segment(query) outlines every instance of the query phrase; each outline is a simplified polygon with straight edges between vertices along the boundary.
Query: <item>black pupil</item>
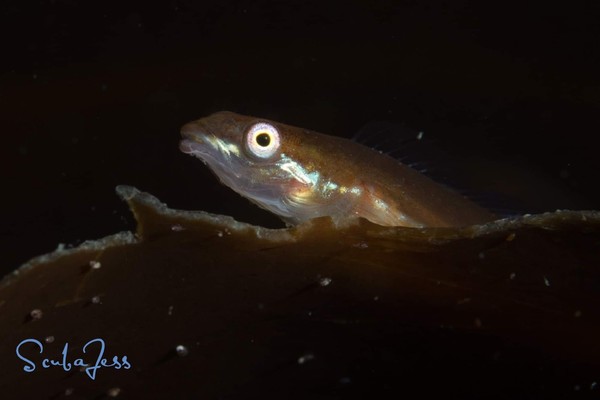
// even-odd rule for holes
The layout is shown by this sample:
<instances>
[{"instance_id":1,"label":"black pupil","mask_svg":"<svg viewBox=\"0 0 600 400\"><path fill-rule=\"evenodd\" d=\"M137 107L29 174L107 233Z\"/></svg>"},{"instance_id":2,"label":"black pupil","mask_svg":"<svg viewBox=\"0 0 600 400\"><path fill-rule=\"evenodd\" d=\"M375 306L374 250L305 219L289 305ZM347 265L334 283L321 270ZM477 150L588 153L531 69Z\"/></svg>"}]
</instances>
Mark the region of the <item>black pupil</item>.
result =
<instances>
[{"instance_id":1,"label":"black pupil","mask_svg":"<svg viewBox=\"0 0 600 400\"><path fill-rule=\"evenodd\" d=\"M262 133L256 136L256 143L262 147L267 147L270 143L270 136L266 133Z\"/></svg>"}]
</instances>

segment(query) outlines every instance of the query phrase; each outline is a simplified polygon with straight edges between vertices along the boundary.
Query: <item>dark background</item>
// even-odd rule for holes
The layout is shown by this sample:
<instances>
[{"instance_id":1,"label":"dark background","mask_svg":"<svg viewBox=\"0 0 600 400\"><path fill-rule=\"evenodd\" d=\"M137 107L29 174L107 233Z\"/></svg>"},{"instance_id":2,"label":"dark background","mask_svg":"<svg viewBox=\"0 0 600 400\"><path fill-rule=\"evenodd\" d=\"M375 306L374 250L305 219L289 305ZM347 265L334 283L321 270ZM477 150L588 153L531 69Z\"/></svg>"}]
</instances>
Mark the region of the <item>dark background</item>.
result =
<instances>
[{"instance_id":1,"label":"dark background","mask_svg":"<svg viewBox=\"0 0 600 400\"><path fill-rule=\"evenodd\" d=\"M597 61L600 37L598 3L543 4L469 1L309 1L295 2L247 1L82 2L57 1L3 2L0 8L1 63L0 68L0 125L2 129L2 224L0 230L3 260L0 272L6 273L34 256L53 250L60 243L73 245L133 227L132 217L113 191L116 184L129 184L154 194L173 208L204 210L232 215L240 220L271 226L283 226L276 218L260 210L219 183L199 161L178 152L179 128L186 122L223 109L260 116L326 133L350 137L367 122L388 120L420 131L471 172L477 190L504 194L498 198L515 199L520 212L552 211L558 208L588 209L600 207L600 190L597 183L600 92Z\"/></svg>"}]
</instances>

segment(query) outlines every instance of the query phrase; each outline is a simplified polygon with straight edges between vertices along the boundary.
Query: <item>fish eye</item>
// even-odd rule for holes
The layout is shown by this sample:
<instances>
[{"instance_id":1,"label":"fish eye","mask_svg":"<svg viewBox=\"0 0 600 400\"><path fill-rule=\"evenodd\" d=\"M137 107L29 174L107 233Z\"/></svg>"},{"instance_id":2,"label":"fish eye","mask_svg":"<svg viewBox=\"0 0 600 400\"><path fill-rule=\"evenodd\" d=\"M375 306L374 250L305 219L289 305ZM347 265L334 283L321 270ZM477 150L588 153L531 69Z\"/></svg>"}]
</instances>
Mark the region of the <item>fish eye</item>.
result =
<instances>
[{"instance_id":1,"label":"fish eye","mask_svg":"<svg viewBox=\"0 0 600 400\"><path fill-rule=\"evenodd\" d=\"M278 130L273 125L266 123L256 123L247 131L246 141L247 147L252 154L260 158L269 158L280 148L280 138Z\"/></svg>"}]
</instances>

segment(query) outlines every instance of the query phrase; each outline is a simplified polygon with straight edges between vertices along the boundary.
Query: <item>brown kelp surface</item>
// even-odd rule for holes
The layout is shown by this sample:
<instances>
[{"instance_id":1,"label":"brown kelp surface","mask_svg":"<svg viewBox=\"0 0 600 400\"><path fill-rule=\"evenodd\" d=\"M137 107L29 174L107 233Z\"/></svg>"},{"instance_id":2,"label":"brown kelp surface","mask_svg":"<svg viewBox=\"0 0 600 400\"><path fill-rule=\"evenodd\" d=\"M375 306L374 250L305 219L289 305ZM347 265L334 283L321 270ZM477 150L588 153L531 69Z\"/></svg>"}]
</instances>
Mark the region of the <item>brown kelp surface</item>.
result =
<instances>
[{"instance_id":1,"label":"brown kelp surface","mask_svg":"<svg viewBox=\"0 0 600 400\"><path fill-rule=\"evenodd\" d=\"M116 396L127 398L231 397L276 398L361 398L384 394L456 394L467 397L582 397L599 395L600 377L600 213L563 211L503 220L462 229L420 229L383 227L361 220L347 227L335 227L327 217L288 229L272 230L241 223L227 217L204 213L171 210L149 194L121 185L116 192L127 201L138 222L136 235L126 232L33 259L0 283L0 392L3 398L98 398ZM44 357L62 361L64 345L68 342L67 361L81 358L94 365L99 348L83 353L83 345L98 337L106 342L105 359L127 356L132 368L99 367L93 381L82 367L41 367ZM20 354L36 364L36 370L27 373L15 350L20 342L33 337L44 345L43 354L32 342L22 345Z\"/></svg>"}]
</instances>

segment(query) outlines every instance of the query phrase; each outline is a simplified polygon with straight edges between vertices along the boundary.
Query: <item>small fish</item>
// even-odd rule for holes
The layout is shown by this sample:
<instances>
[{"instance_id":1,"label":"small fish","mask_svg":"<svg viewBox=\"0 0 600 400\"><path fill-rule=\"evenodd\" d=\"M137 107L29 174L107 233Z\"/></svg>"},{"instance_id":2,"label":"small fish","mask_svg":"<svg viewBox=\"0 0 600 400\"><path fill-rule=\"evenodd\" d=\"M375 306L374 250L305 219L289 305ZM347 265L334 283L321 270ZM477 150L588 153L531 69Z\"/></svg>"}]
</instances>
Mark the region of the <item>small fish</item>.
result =
<instances>
[{"instance_id":1,"label":"small fish","mask_svg":"<svg viewBox=\"0 0 600 400\"><path fill-rule=\"evenodd\" d=\"M180 150L201 159L218 176L222 183L263 208L277 215L289 224L295 225L316 217L329 216L338 224L350 218L361 217L382 226L427 227L457 227L488 222L494 219L494 215L457 193L437 183L393 158L350 140L331 136L259 118L223 111L184 125L181 130Z\"/></svg>"}]
</instances>

